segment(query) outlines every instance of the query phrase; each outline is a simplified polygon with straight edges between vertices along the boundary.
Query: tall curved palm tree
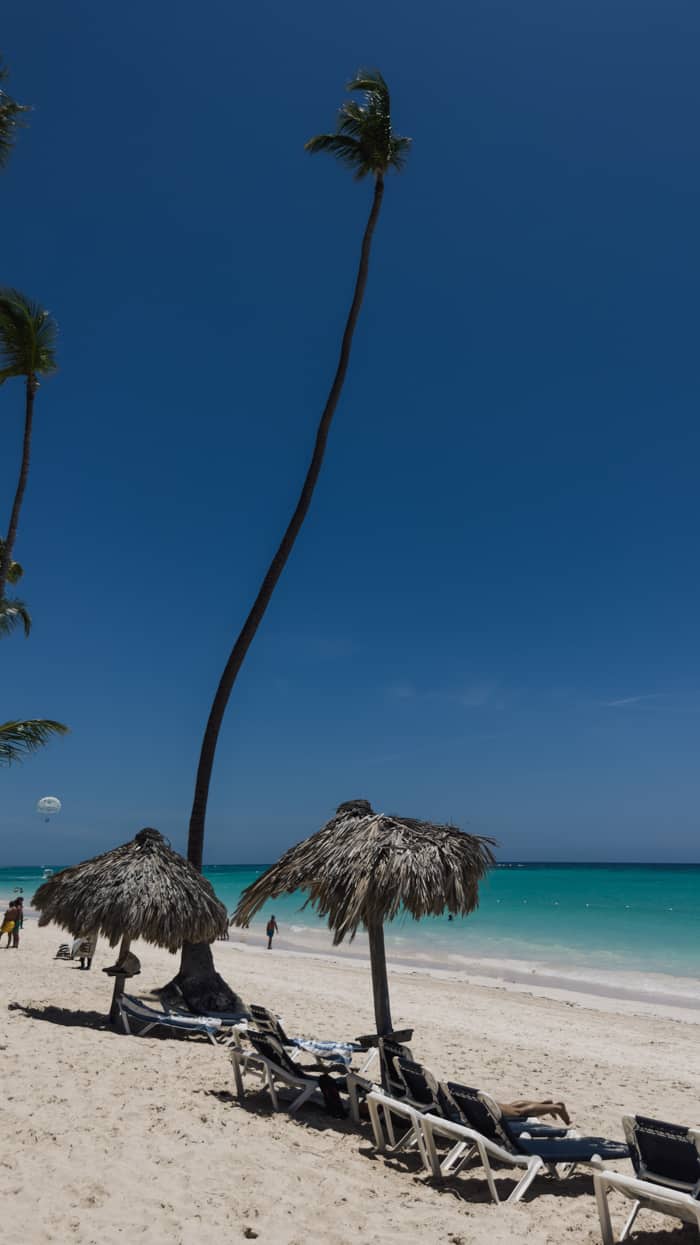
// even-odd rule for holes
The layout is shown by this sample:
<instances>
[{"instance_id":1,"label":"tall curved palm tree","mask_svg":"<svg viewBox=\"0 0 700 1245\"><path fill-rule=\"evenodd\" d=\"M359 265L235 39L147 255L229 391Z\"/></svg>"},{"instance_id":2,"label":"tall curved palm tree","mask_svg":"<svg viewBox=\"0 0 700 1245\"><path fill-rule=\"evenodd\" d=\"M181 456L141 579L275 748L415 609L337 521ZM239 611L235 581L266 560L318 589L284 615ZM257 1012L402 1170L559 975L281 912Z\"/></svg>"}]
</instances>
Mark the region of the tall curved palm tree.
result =
<instances>
[{"instance_id":1,"label":"tall curved palm tree","mask_svg":"<svg viewBox=\"0 0 700 1245\"><path fill-rule=\"evenodd\" d=\"M17 290L0 288L0 384L13 377L23 377L25 382L25 413L23 445L19 476L7 531L0 556L0 604L4 598L6 585L13 562L12 556L18 527L21 508L29 472L35 396L39 385L39 376L53 373L57 367L55 354L57 327L52 315Z\"/></svg>"},{"instance_id":2,"label":"tall curved palm tree","mask_svg":"<svg viewBox=\"0 0 700 1245\"><path fill-rule=\"evenodd\" d=\"M14 145L17 129L22 125L21 118L23 113L30 111L29 106L19 104L0 86L0 169L6 167ZM0 84L8 79L9 72L0 60Z\"/></svg>"},{"instance_id":3,"label":"tall curved palm tree","mask_svg":"<svg viewBox=\"0 0 700 1245\"><path fill-rule=\"evenodd\" d=\"M340 347L339 361L317 429L313 452L297 504L224 669L210 711L201 748L189 828L188 859L201 870L207 802L218 737L233 686L309 510L323 462L330 427L346 377L354 334L367 285L371 245L383 198L385 177L390 169L402 170L412 140L393 133L389 89L379 70L361 70L347 86L348 92L359 93L362 101L348 100L340 108L336 131L311 138L304 147L309 153L328 152L351 169L357 181L370 176L375 180L372 201L362 241L354 291ZM209 947L184 945L178 983L195 1010L211 1008L224 1010L229 1003L225 993L215 991L214 978L227 989L215 973Z\"/></svg>"}]
</instances>

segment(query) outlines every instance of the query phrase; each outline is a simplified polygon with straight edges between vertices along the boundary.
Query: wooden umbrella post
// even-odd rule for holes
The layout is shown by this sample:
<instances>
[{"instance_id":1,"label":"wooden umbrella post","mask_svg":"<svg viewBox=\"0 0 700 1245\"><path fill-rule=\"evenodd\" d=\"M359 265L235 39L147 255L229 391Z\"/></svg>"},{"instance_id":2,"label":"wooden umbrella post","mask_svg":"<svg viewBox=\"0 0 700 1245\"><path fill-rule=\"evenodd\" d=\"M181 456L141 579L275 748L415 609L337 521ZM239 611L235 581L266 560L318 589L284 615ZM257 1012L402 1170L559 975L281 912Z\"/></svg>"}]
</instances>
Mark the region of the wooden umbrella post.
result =
<instances>
[{"instance_id":1,"label":"wooden umbrella post","mask_svg":"<svg viewBox=\"0 0 700 1245\"><path fill-rule=\"evenodd\" d=\"M116 1025L119 1019L118 999L124 992L124 985L126 978L126 974L116 974L114 982L114 987L110 1012L110 1020L112 1024ZM131 939L125 935L122 939L117 959L117 964L122 964L129 951Z\"/></svg>"},{"instance_id":2,"label":"wooden umbrella post","mask_svg":"<svg viewBox=\"0 0 700 1245\"><path fill-rule=\"evenodd\" d=\"M392 1027L383 927L382 920L371 919L367 921L367 932L368 930L375 1017L378 1035L383 1036L392 1032Z\"/></svg>"}]
</instances>

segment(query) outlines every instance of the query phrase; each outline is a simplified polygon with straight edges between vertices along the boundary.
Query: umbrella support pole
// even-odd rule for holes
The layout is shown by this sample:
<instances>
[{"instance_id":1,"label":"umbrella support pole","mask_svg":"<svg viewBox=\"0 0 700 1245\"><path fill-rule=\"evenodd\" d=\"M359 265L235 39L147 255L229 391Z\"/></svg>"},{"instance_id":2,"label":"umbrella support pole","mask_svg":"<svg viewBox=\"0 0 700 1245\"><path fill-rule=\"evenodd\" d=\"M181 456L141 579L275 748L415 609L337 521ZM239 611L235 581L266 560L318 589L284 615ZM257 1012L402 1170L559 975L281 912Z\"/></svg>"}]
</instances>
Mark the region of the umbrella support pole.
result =
<instances>
[{"instance_id":1,"label":"umbrella support pole","mask_svg":"<svg viewBox=\"0 0 700 1245\"><path fill-rule=\"evenodd\" d=\"M383 926L381 921L372 920L367 922L371 967L375 1017L378 1035L382 1036L391 1033L393 1028L391 1019L388 981Z\"/></svg>"},{"instance_id":2,"label":"umbrella support pole","mask_svg":"<svg viewBox=\"0 0 700 1245\"><path fill-rule=\"evenodd\" d=\"M112 1001L110 1011L110 1020L112 1024L116 1026L119 1020L118 999L124 992L124 986L126 979L126 975L122 974L115 975ZM117 959L117 964L122 964L129 951L131 939L125 936L122 939Z\"/></svg>"}]
</instances>

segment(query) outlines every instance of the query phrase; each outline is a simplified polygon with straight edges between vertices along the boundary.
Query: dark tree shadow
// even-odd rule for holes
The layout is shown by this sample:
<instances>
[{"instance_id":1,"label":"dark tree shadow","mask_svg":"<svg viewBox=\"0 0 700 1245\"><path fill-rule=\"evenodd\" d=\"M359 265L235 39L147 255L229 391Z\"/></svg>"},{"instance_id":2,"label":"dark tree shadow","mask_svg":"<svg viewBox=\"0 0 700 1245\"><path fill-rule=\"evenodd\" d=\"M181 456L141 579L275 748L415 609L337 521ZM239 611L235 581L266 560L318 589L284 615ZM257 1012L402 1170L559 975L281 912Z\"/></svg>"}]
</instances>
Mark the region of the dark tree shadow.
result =
<instances>
[{"instance_id":1,"label":"dark tree shadow","mask_svg":"<svg viewBox=\"0 0 700 1245\"><path fill-rule=\"evenodd\" d=\"M110 1018L104 1013L63 1008L52 1005L47 1005L43 1007L10 1003L7 1010L18 1011L30 1018L41 1021L64 1026L106 1030L111 1030Z\"/></svg>"}]
</instances>

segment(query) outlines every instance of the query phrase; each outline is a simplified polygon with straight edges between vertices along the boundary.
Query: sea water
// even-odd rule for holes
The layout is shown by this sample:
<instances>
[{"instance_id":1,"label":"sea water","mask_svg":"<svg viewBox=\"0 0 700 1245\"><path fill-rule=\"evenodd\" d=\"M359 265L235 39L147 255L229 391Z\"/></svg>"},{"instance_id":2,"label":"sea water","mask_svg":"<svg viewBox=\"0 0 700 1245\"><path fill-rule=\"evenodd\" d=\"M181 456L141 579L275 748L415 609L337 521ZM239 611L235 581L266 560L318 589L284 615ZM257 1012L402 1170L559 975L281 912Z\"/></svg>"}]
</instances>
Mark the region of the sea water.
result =
<instances>
[{"instance_id":1,"label":"sea water","mask_svg":"<svg viewBox=\"0 0 700 1245\"><path fill-rule=\"evenodd\" d=\"M476 959L536 965L538 971L593 973L599 970L700 979L700 865L510 863L497 866L481 884L479 909L467 918L432 917L416 922L404 915L385 926L387 954L398 959L456 967ZM263 941L264 925L273 912L280 928L279 943L322 951L331 950L331 940L325 924L309 907L304 909L305 895L297 893L276 898L257 914L244 938ZM210 866L204 871L229 912L233 911L243 889L261 875L266 865ZM42 879L43 868L0 869L0 898L7 900L22 889L27 904Z\"/></svg>"}]
</instances>

